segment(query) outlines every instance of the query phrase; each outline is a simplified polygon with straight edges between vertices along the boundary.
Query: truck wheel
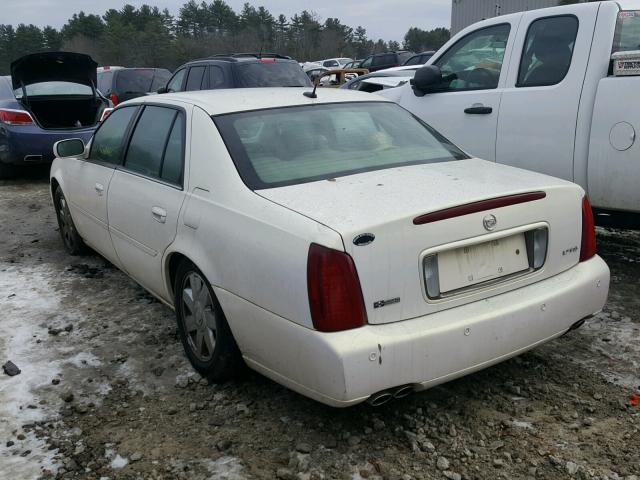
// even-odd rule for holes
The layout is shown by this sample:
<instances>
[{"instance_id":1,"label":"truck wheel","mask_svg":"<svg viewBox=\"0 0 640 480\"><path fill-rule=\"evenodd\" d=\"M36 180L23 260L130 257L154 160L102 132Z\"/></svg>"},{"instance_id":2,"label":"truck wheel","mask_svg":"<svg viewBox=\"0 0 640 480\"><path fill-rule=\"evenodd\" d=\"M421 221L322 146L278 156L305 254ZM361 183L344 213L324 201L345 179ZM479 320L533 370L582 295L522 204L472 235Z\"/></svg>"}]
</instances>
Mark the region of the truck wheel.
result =
<instances>
[{"instance_id":1,"label":"truck wheel","mask_svg":"<svg viewBox=\"0 0 640 480\"><path fill-rule=\"evenodd\" d=\"M65 249L69 254L74 256L86 253L86 246L76 229L71 216L67 202L60 187L61 186L57 186L54 193L54 201L57 219L60 233Z\"/></svg>"},{"instance_id":2,"label":"truck wheel","mask_svg":"<svg viewBox=\"0 0 640 480\"><path fill-rule=\"evenodd\" d=\"M179 333L187 356L194 369L204 377L214 382L220 382L236 376L243 368L243 363L241 355L220 305L209 283L199 269L189 261L183 260L178 267L174 285L175 297L175 309Z\"/></svg>"}]
</instances>

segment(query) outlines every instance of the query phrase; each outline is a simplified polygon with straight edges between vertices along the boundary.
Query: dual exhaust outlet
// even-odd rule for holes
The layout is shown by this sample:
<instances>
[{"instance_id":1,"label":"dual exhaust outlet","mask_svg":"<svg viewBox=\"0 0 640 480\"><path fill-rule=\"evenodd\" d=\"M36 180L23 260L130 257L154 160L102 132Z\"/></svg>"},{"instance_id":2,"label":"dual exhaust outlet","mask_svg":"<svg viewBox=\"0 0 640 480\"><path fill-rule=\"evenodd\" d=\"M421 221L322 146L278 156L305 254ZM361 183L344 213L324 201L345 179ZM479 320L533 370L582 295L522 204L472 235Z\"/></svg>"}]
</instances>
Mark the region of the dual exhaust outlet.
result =
<instances>
[{"instance_id":1,"label":"dual exhaust outlet","mask_svg":"<svg viewBox=\"0 0 640 480\"><path fill-rule=\"evenodd\" d=\"M372 406L377 407L381 406L393 399L400 399L406 397L414 392L414 388L412 384L408 384L402 386L396 387L378 392L372 395L367 399L367 403Z\"/></svg>"}]
</instances>

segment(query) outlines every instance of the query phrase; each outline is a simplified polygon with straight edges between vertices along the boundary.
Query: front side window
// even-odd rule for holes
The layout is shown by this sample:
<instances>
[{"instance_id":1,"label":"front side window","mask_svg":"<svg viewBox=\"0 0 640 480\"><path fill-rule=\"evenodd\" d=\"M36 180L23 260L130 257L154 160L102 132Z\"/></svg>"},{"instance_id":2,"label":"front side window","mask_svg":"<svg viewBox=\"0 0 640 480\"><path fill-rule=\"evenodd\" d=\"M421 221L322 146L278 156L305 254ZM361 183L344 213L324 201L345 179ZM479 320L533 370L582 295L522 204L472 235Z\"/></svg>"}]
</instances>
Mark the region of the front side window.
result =
<instances>
[{"instance_id":1,"label":"front side window","mask_svg":"<svg viewBox=\"0 0 640 480\"><path fill-rule=\"evenodd\" d=\"M397 105L384 102L362 102L280 108L224 115L213 118L222 135L240 175L249 188L258 189L297 184L369 171L401 166L449 161L467 158L462 152L433 130Z\"/></svg>"},{"instance_id":2,"label":"front side window","mask_svg":"<svg viewBox=\"0 0 640 480\"><path fill-rule=\"evenodd\" d=\"M93 136L89 158L93 160L115 165L119 164L123 150L124 144L124 138L130 122L137 110L137 107L131 107L117 108L104 120L99 128Z\"/></svg>"},{"instance_id":3,"label":"front side window","mask_svg":"<svg viewBox=\"0 0 640 480\"><path fill-rule=\"evenodd\" d=\"M435 64L441 69L443 78L442 90L448 91L493 89L497 88L502 67L507 42L510 30L510 24L502 24L475 31L458 40Z\"/></svg>"},{"instance_id":4,"label":"front side window","mask_svg":"<svg viewBox=\"0 0 640 480\"><path fill-rule=\"evenodd\" d=\"M150 177L160 177L164 150L177 113L175 109L153 106L147 106L141 114L131 138L125 159L124 166L130 170Z\"/></svg>"},{"instance_id":5,"label":"front side window","mask_svg":"<svg viewBox=\"0 0 640 480\"><path fill-rule=\"evenodd\" d=\"M195 67L190 67L187 81L185 87L185 91L193 91L200 90L206 67L204 66L199 66Z\"/></svg>"},{"instance_id":6,"label":"front side window","mask_svg":"<svg viewBox=\"0 0 640 480\"><path fill-rule=\"evenodd\" d=\"M574 16L558 16L535 20L529 26L520 63L517 87L551 86L560 83L569 71L578 30L578 19Z\"/></svg>"},{"instance_id":7,"label":"front side window","mask_svg":"<svg viewBox=\"0 0 640 480\"><path fill-rule=\"evenodd\" d=\"M151 87L149 92L156 92L160 88L166 85L172 74L168 70L160 69L156 69Z\"/></svg>"},{"instance_id":8,"label":"front side window","mask_svg":"<svg viewBox=\"0 0 640 480\"><path fill-rule=\"evenodd\" d=\"M182 69L177 72L169 82L167 86L167 92L171 93L181 91L182 84L186 73L186 69Z\"/></svg>"}]
</instances>

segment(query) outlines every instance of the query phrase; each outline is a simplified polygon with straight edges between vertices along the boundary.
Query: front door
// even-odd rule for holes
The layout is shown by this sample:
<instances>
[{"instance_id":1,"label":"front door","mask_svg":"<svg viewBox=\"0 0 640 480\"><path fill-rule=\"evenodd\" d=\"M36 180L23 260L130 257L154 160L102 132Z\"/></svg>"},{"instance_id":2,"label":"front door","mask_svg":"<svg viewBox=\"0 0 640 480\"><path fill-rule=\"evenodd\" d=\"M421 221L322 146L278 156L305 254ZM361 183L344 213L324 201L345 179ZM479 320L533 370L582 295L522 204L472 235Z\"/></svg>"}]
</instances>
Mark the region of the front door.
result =
<instances>
[{"instance_id":1,"label":"front door","mask_svg":"<svg viewBox=\"0 0 640 480\"><path fill-rule=\"evenodd\" d=\"M74 222L79 233L86 243L116 265L120 265L109 235L107 217L107 196L110 183L116 166L121 160L125 134L129 124L136 112L137 107L126 107L115 110L101 125L94 135L87 160L77 159L64 159L70 164L65 167L65 187L68 191L66 195Z\"/></svg>"},{"instance_id":2,"label":"front door","mask_svg":"<svg viewBox=\"0 0 640 480\"><path fill-rule=\"evenodd\" d=\"M411 88L404 88L398 103L432 126L450 140L472 155L488 160L495 160L495 142L502 87L506 79L506 66L515 34L517 25L496 20L496 24L481 28L463 36L431 63L441 69L443 77L443 84L438 92L425 95L421 97L415 95Z\"/></svg>"},{"instance_id":3,"label":"front door","mask_svg":"<svg viewBox=\"0 0 640 480\"><path fill-rule=\"evenodd\" d=\"M574 145L578 111L597 13L597 9L586 6L574 9L571 15L550 15L544 10L534 10L523 14L514 49L506 87L502 95L500 110L496 150L496 162L540 172L569 180L574 180Z\"/></svg>"},{"instance_id":4,"label":"front door","mask_svg":"<svg viewBox=\"0 0 640 480\"><path fill-rule=\"evenodd\" d=\"M186 129L186 113L181 109L162 106L147 105L139 116L126 152L123 165L116 170L110 184L108 199L109 228L114 246L123 268L144 287L167 300L168 293L164 282L162 258L165 251L176 236L178 217L184 198L183 184Z\"/></svg>"}]
</instances>

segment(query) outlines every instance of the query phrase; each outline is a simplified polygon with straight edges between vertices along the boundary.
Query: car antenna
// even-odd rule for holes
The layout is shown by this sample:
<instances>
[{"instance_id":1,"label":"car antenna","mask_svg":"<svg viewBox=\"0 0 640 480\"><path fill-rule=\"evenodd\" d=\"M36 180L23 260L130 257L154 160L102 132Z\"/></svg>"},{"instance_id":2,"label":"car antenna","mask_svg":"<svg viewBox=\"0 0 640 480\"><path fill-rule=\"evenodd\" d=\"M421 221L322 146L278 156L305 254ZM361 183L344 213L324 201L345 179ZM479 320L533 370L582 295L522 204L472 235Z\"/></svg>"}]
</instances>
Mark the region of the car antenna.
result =
<instances>
[{"instance_id":1,"label":"car antenna","mask_svg":"<svg viewBox=\"0 0 640 480\"><path fill-rule=\"evenodd\" d=\"M319 82L318 81L314 81L314 87L312 91L311 92L307 91L303 92L303 95L306 97L314 99L317 98L316 90Z\"/></svg>"}]
</instances>

